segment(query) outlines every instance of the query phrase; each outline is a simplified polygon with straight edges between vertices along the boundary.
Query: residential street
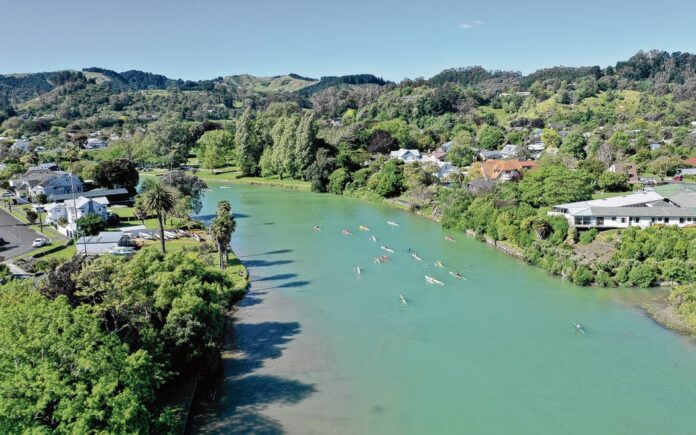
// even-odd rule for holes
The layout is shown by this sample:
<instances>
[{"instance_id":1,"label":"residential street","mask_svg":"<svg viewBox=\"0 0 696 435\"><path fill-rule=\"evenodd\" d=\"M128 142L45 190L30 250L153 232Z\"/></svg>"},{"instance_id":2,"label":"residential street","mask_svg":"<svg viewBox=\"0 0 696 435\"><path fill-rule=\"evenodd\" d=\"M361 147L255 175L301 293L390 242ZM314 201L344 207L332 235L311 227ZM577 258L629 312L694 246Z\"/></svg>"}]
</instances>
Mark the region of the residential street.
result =
<instances>
[{"instance_id":1,"label":"residential street","mask_svg":"<svg viewBox=\"0 0 696 435\"><path fill-rule=\"evenodd\" d=\"M0 256L6 260L28 252L32 250L32 241L40 236L34 230L30 229L7 212L7 211L0 209L0 237L5 240L9 244L0 247Z\"/></svg>"}]
</instances>

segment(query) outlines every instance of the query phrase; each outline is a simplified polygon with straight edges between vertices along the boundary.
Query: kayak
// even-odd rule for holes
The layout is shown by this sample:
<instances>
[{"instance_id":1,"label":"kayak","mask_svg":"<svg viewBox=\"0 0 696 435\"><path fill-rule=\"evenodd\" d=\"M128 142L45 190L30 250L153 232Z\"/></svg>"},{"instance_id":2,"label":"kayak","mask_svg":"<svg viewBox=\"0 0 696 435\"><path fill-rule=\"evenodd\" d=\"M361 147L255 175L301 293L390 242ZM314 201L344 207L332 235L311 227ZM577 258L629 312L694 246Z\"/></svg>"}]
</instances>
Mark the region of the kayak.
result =
<instances>
[{"instance_id":1,"label":"kayak","mask_svg":"<svg viewBox=\"0 0 696 435\"><path fill-rule=\"evenodd\" d=\"M343 229L345 230L342 230L342 234L347 235L353 235L353 233L351 231L347 230Z\"/></svg>"},{"instance_id":2,"label":"kayak","mask_svg":"<svg viewBox=\"0 0 696 435\"><path fill-rule=\"evenodd\" d=\"M438 261L435 262L435 266L439 268L444 268L444 266L442 262L438 260Z\"/></svg>"},{"instance_id":3,"label":"kayak","mask_svg":"<svg viewBox=\"0 0 696 435\"><path fill-rule=\"evenodd\" d=\"M397 223L392 221L387 221L387 225L388 224L392 226L397 226L395 227L401 226Z\"/></svg>"},{"instance_id":4,"label":"kayak","mask_svg":"<svg viewBox=\"0 0 696 435\"><path fill-rule=\"evenodd\" d=\"M371 230L367 227L363 225L360 225L359 228L361 231L369 231Z\"/></svg>"},{"instance_id":5,"label":"kayak","mask_svg":"<svg viewBox=\"0 0 696 435\"><path fill-rule=\"evenodd\" d=\"M448 273L458 279L464 279L464 278L460 273L451 271Z\"/></svg>"},{"instance_id":6,"label":"kayak","mask_svg":"<svg viewBox=\"0 0 696 435\"><path fill-rule=\"evenodd\" d=\"M445 284L435 278L425 275L426 282L427 282L430 284L435 284L443 286Z\"/></svg>"},{"instance_id":7,"label":"kayak","mask_svg":"<svg viewBox=\"0 0 696 435\"><path fill-rule=\"evenodd\" d=\"M394 253L394 250L390 249L390 248L385 246L381 246L381 249L390 253Z\"/></svg>"},{"instance_id":8,"label":"kayak","mask_svg":"<svg viewBox=\"0 0 696 435\"><path fill-rule=\"evenodd\" d=\"M411 255L414 259L418 261L422 261L422 258L415 253L411 253Z\"/></svg>"}]
</instances>

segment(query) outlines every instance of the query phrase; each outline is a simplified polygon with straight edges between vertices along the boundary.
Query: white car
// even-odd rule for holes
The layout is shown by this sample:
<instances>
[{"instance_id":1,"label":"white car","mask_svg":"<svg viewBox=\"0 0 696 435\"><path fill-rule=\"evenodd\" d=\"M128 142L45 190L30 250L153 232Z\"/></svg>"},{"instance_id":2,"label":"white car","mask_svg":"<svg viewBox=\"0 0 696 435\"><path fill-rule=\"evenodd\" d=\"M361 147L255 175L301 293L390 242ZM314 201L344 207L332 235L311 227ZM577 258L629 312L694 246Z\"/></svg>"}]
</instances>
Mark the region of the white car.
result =
<instances>
[{"instance_id":1,"label":"white car","mask_svg":"<svg viewBox=\"0 0 696 435\"><path fill-rule=\"evenodd\" d=\"M48 240L43 238L38 238L34 240L32 244L33 247L36 248L42 247L48 244Z\"/></svg>"}]
</instances>

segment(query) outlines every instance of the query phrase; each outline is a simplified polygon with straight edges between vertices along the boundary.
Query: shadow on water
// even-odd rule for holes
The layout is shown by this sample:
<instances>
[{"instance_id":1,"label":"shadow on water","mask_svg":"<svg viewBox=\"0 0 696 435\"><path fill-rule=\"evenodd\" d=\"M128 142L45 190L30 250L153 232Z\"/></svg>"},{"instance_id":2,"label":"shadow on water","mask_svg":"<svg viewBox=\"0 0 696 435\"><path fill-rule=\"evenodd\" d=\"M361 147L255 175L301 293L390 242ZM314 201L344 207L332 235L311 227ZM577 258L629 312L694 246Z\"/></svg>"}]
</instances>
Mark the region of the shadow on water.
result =
<instances>
[{"instance_id":1,"label":"shadow on water","mask_svg":"<svg viewBox=\"0 0 696 435\"><path fill-rule=\"evenodd\" d=\"M252 282L273 281L284 280L289 279L296 278L298 275L294 273L288 273L286 274L280 274L272 275L256 278L257 279L252 279Z\"/></svg>"},{"instance_id":2,"label":"shadow on water","mask_svg":"<svg viewBox=\"0 0 696 435\"><path fill-rule=\"evenodd\" d=\"M206 215L198 215L193 217L197 220L199 220L205 222L211 221L217 217L217 215L215 214L210 214ZM236 219L240 219L247 218L251 215L240 213L232 212L233 216Z\"/></svg>"},{"instance_id":3,"label":"shadow on water","mask_svg":"<svg viewBox=\"0 0 696 435\"><path fill-rule=\"evenodd\" d=\"M259 304L263 302L263 296L267 294L267 291L262 291L254 290L256 291L251 291L246 294L243 299L239 302L238 307L250 307Z\"/></svg>"},{"instance_id":4,"label":"shadow on water","mask_svg":"<svg viewBox=\"0 0 696 435\"><path fill-rule=\"evenodd\" d=\"M279 422L262 415L263 408L270 404L292 405L301 401L317 391L314 385L276 376L259 374L255 372L262 368L267 360L279 358L285 347L301 330L299 322L264 322L235 324L233 354L227 354L223 361L223 375L214 382L200 389L203 393L198 403L192 433L280 434L285 432Z\"/></svg>"},{"instance_id":5,"label":"shadow on water","mask_svg":"<svg viewBox=\"0 0 696 435\"><path fill-rule=\"evenodd\" d=\"M265 267L281 265L289 264L295 262L292 260L275 260L271 261L263 260L251 260L249 261L245 261L244 264L247 268L260 267Z\"/></svg>"},{"instance_id":6,"label":"shadow on water","mask_svg":"<svg viewBox=\"0 0 696 435\"><path fill-rule=\"evenodd\" d=\"M290 253L294 251L291 249L279 249L281 250L276 250L262 253L246 255L244 256L240 256L240 258L248 258L261 256L268 255L275 255L279 254Z\"/></svg>"},{"instance_id":7,"label":"shadow on water","mask_svg":"<svg viewBox=\"0 0 696 435\"><path fill-rule=\"evenodd\" d=\"M310 281L303 280L300 280L296 281L292 281L277 285L255 289L257 291L265 291L274 289L287 288L294 288L303 287L311 283L310 282Z\"/></svg>"}]
</instances>

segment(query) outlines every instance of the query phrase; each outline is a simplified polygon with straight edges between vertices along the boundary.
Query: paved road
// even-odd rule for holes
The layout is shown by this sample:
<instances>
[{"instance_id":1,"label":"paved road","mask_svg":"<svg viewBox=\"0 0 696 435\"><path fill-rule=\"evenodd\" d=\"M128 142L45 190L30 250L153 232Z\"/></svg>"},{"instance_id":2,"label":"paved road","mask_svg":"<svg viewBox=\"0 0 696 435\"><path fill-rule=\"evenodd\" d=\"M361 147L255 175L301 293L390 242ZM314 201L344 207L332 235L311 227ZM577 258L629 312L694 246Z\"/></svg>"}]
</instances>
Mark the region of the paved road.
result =
<instances>
[{"instance_id":1,"label":"paved road","mask_svg":"<svg viewBox=\"0 0 696 435\"><path fill-rule=\"evenodd\" d=\"M0 237L5 240L9 244L0 247L0 257L4 257L5 260L25 253L32 250L32 241L40 236L37 232L29 228L8 213L7 211L0 209Z\"/></svg>"}]
</instances>

